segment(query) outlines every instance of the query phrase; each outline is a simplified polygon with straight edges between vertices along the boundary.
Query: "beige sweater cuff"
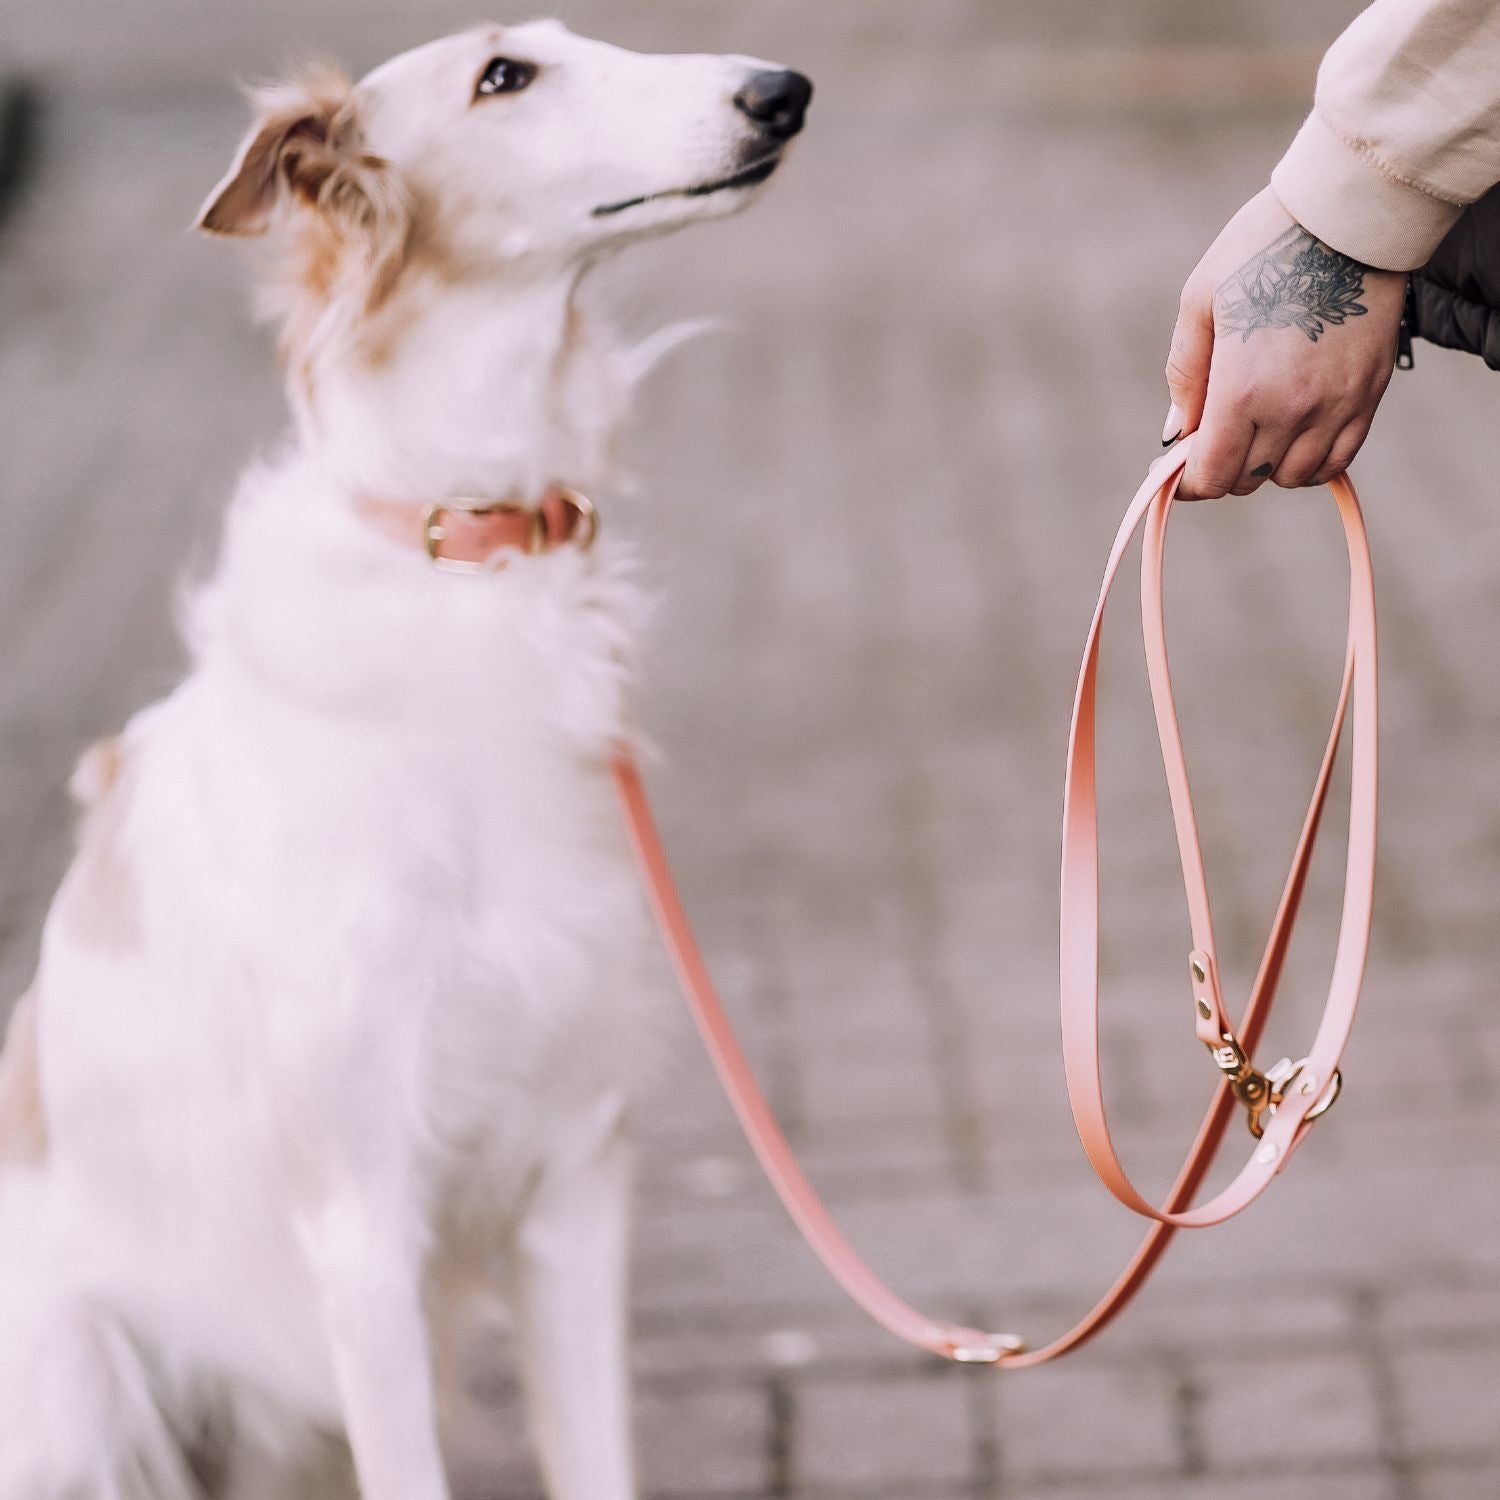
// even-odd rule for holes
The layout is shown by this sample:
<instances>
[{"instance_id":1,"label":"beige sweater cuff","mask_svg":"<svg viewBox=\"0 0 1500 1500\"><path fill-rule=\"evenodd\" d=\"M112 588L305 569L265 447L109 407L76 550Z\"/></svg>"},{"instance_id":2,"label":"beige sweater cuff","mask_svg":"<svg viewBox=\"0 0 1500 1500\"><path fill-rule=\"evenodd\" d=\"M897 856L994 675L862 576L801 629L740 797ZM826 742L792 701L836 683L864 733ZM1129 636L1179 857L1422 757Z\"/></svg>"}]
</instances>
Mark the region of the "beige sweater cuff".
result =
<instances>
[{"instance_id":1,"label":"beige sweater cuff","mask_svg":"<svg viewBox=\"0 0 1500 1500\"><path fill-rule=\"evenodd\" d=\"M1462 212L1462 205L1439 198L1396 175L1365 148L1340 136L1314 111L1271 176L1271 187L1288 213L1313 235L1338 251L1375 268L1404 272L1424 264Z\"/></svg>"}]
</instances>

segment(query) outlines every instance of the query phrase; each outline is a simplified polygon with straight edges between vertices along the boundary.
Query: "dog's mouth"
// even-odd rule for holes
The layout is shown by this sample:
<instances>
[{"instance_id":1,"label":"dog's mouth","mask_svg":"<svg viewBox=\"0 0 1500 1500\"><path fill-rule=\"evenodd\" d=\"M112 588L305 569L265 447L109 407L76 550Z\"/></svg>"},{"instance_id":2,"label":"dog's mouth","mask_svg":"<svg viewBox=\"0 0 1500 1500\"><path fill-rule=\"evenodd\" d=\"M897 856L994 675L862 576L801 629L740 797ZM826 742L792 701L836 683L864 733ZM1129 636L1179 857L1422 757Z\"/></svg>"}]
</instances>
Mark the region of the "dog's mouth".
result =
<instances>
[{"instance_id":1,"label":"dog's mouth","mask_svg":"<svg viewBox=\"0 0 1500 1500\"><path fill-rule=\"evenodd\" d=\"M723 191L753 187L767 180L776 170L782 159L782 152L777 150L752 162L729 177L711 182L684 188L675 188L635 197L598 207L593 210L593 217L607 217L658 201L675 197L694 198L710 196Z\"/></svg>"}]
</instances>

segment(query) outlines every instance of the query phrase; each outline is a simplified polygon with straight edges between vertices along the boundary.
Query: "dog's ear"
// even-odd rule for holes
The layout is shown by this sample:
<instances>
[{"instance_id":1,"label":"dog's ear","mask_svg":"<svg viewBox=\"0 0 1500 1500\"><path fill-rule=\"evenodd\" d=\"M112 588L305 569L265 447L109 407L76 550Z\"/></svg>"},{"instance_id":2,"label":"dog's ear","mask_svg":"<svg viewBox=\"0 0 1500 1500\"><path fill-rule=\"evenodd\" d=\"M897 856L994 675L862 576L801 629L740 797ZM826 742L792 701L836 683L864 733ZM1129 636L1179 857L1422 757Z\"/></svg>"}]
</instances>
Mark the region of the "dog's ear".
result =
<instances>
[{"instance_id":1,"label":"dog's ear","mask_svg":"<svg viewBox=\"0 0 1500 1500\"><path fill-rule=\"evenodd\" d=\"M290 82L253 91L256 119L224 179L212 190L194 225L209 234L245 236L264 234L282 202L298 202L336 214L359 214L368 176L380 166L362 154L352 86L340 69L318 64Z\"/></svg>"}]
</instances>

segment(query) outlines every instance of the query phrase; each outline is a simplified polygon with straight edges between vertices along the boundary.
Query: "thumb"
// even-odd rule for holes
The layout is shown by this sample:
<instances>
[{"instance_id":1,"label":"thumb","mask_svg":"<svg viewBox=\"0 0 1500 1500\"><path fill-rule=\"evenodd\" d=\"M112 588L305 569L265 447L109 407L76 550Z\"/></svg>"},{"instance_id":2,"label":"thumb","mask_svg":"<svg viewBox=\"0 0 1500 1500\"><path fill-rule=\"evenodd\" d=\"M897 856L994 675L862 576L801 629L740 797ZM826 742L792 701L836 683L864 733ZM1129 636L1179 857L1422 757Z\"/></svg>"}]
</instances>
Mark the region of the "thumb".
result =
<instances>
[{"instance_id":1,"label":"thumb","mask_svg":"<svg viewBox=\"0 0 1500 1500\"><path fill-rule=\"evenodd\" d=\"M1166 368L1166 378L1172 402L1163 434L1164 445L1195 430L1201 420L1207 392L1214 340L1214 328L1211 299L1189 291L1184 294L1174 332Z\"/></svg>"}]
</instances>

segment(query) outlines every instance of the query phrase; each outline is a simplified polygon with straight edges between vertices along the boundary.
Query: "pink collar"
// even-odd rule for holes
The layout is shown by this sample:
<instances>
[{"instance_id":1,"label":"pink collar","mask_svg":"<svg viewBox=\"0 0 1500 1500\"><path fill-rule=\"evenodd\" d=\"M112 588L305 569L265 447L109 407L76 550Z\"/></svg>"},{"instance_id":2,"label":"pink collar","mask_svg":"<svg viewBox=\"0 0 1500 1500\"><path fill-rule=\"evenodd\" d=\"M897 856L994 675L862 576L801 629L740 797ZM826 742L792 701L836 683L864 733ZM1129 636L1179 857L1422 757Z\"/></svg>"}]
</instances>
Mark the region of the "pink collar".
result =
<instances>
[{"instance_id":1,"label":"pink collar","mask_svg":"<svg viewBox=\"0 0 1500 1500\"><path fill-rule=\"evenodd\" d=\"M359 518L393 541L424 552L436 566L447 571L472 573L500 571L508 564L510 551L536 556L572 543L584 551L591 547L599 531L598 511L586 494L559 484L552 484L535 504L509 498L496 501L454 496L430 503L387 500L363 494L356 496L355 511Z\"/></svg>"}]
</instances>

